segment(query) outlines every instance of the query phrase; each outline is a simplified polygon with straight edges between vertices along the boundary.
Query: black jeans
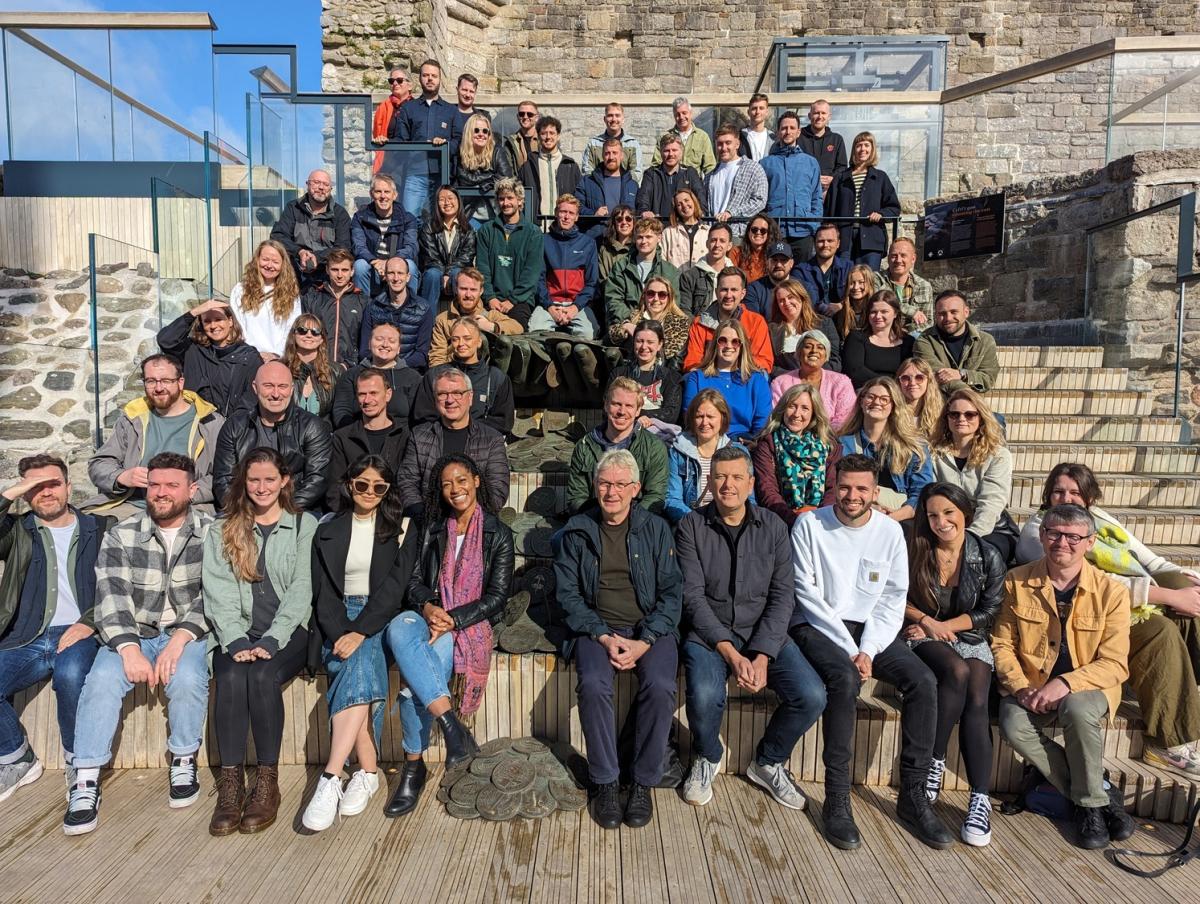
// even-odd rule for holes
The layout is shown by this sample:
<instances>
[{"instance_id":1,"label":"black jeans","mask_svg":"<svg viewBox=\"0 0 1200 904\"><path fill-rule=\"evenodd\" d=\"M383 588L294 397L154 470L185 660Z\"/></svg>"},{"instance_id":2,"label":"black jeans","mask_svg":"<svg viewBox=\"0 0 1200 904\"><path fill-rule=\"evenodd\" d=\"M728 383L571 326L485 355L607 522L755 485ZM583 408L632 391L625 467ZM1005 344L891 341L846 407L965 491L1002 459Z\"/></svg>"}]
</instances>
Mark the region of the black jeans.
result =
<instances>
[{"instance_id":1,"label":"black jeans","mask_svg":"<svg viewBox=\"0 0 1200 904\"><path fill-rule=\"evenodd\" d=\"M221 766L235 766L243 764L246 758L248 729L253 732L257 764L267 766L277 765L282 740L284 717L282 685L297 675L306 664L308 645L308 631L302 627L296 630L287 644L270 659L236 663L228 653L218 650L213 654L213 672L216 684L214 715Z\"/></svg>"},{"instance_id":2,"label":"black jeans","mask_svg":"<svg viewBox=\"0 0 1200 904\"><path fill-rule=\"evenodd\" d=\"M850 656L837 644L811 625L803 624L792 627L790 632L801 651L826 683L827 703L823 718L825 786L828 791L849 791L853 735L856 719L856 702L862 682ZM902 744L900 758L902 781L924 782L927 775L934 741L937 715L937 683L931 671L898 636L872 662L872 676L894 685L903 696L901 723ZM861 635L862 623L845 622L846 627L857 643Z\"/></svg>"}]
</instances>

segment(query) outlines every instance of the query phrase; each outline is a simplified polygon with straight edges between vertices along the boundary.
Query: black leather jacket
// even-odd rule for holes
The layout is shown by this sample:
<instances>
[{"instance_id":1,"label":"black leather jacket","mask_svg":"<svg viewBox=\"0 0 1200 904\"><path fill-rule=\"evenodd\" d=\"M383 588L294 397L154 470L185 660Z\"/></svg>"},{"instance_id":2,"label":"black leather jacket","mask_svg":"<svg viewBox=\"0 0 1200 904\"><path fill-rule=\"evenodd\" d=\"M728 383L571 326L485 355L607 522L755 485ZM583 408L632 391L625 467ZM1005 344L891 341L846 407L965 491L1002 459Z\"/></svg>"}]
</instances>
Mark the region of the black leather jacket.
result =
<instances>
[{"instance_id":1,"label":"black leather jacket","mask_svg":"<svg viewBox=\"0 0 1200 904\"><path fill-rule=\"evenodd\" d=\"M448 252L442 242L440 230L435 230L432 224L425 220L420 227L418 234L419 264L422 271L434 267L443 271L448 271L453 268L460 269L474 265L476 250L476 233L469 227L457 230L454 242Z\"/></svg>"},{"instance_id":2,"label":"black leather jacket","mask_svg":"<svg viewBox=\"0 0 1200 904\"><path fill-rule=\"evenodd\" d=\"M320 512L323 505L332 447L331 428L326 421L298 408L293 404L289 408L283 420L274 426L274 446L286 460L293 473L295 503L303 511ZM258 425L258 405L251 410L238 411L224 424L218 438L213 467L213 493L217 504L221 505L229 488L236 464L252 450L261 445L272 445L263 441Z\"/></svg>"},{"instance_id":3,"label":"black leather jacket","mask_svg":"<svg viewBox=\"0 0 1200 904\"><path fill-rule=\"evenodd\" d=\"M957 637L965 643L973 644L989 642L992 627L999 612L1004 592L1004 582L1007 570L999 550L970 533L966 533L958 587L952 592L948 609L927 613L941 622L968 613L972 622L972 630L957 632ZM917 609L924 609L918 603L912 602Z\"/></svg>"},{"instance_id":4,"label":"black leather jacket","mask_svg":"<svg viewBox=\"0 0 1200 904\"><path fill-rule=\"evenodd\" d=\"M494 624L498 621L508 600L514 571L514 539L511 529L493 514L484 512L483 541L485 584L481 599L458 607L447 613L453 618L456 630L462 630L485 619ZM420 552L410 577L406 597L406 607L419 611L425 603L432 602L440 606L440 596L436 587L445 552L446 536L445 520L438 520L422 529Z\"/></svg>"}]
</instances>

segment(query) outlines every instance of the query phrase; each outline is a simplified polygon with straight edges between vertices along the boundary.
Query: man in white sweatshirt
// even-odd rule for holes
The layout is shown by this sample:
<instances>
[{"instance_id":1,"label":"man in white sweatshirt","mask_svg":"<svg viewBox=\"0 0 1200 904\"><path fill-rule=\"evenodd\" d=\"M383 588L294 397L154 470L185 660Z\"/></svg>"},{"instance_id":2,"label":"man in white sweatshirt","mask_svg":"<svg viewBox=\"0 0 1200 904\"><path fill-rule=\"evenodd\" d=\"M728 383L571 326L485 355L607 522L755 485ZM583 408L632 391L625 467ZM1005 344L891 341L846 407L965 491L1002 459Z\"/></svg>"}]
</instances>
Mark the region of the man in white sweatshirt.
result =
<instances>
[{"instance_id":1,"label":"man in white sweatshirt","mask_svg":"<svg viewBox=\"0 0 1200 904\"><path fill-rule=\"evenodd\" d=\"M874 676L895 686L903 694L901 766L901 789L897 807L898 819L922 842L934 848L949 848L954 838L933 812L923 789L933 746L938 692L933 676L899 636L908 586L908 556L900 524L872 510L877 494L877 463L858 454L844 456L836 465L835 504L804 514L792 527L796 606L789 633L826 684L827 702L823 722L826 797L822 813L823 832L828 842L842 849L857 849L861 841L850 806L850 767L857 698L863 681Z\"/></svg>"}]
</instances>

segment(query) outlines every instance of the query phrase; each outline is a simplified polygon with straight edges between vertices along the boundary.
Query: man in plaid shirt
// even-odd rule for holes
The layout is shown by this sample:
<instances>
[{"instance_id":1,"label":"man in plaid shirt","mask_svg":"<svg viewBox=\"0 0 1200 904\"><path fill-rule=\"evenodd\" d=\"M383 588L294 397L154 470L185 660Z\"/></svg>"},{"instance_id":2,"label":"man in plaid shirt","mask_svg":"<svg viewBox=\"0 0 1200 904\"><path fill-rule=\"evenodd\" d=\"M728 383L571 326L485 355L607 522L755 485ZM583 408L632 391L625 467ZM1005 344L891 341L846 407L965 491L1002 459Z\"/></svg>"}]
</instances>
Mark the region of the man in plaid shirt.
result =
<instances>
[{"instance_id":1,"label":"man in plaid shirt","mask_svg":"<svg viewBox=\"0 0 1200 904\"><path fill-rule=\"evenodd\" d=\"M123 699L136 684L163 685L168 699L170 768L169 807L180 808L194 803L199 794L195 755L200 746L208 702L209 677L201 587L203 541L212 517L192 509L191 502L197 490L196 466L190 458L174 453L160 453L147 463L146 511L118 523L105 537L98 553L95 621L102 644L84 686L78 706L75 755L76 782L71 789L63 829L67 835L87 834L97 828L100 797L99 770L110 761L112 740L119 726Z\"/></svg>"}]
</instances>

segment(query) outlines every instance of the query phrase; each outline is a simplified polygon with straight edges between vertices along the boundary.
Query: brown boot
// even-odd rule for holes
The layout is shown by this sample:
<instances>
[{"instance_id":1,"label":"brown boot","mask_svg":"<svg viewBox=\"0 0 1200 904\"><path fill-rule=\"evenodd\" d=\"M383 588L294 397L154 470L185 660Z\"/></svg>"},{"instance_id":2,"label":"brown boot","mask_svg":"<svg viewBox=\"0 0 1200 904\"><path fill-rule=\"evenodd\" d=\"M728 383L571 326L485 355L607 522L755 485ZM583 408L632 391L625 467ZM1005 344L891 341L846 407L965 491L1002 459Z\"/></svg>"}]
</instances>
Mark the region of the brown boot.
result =
<instances>
[{"instance_id":1,"label":"brown boot","mask_svg":"<svg viewBox=\"0 0 1200 904\"><path fill-rule=\"evenodd\" d=\"M217 782L217 803L209 827L210 834L214 836L225 836L238 831L245 799L244 776L244 767L240 765L231 767L222 767Z\"/></svg>"},{"instance_id":2,"label":"brown boot","mask_svg":"<svg viewBox=\"0 0 1200 904\"><path fill-rule=\"evenodd\" d=\"M274 765L269 766L259 765L257 769L254 787L250 793L240 822L239 831L244 834L256 833L269 827L275 821L281 800L278 784L278 768Z\"/></svg>"}]
</instances>

